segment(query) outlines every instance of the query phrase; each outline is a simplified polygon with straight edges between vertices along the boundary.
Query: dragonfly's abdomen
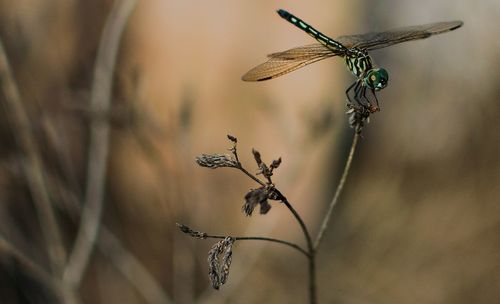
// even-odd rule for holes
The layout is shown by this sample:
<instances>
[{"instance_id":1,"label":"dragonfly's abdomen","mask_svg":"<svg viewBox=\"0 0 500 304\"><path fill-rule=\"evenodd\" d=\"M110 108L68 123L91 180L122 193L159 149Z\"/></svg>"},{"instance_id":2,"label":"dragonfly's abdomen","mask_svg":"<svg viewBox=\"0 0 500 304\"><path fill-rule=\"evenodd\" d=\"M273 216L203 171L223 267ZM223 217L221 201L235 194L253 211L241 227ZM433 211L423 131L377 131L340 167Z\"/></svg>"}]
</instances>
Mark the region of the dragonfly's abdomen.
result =
<instances>
[{"instance_id":1,"label":"dragonfly's abdomen","mask_svg":"<svg viewBox=\"0 0 500 304\"><path fill-rule=\"evenodd\" d=\"M350 71L358 78L362 77L368 70L372 69L372 64L371 59L367 52L356 49L350 49L348 53L345 56L345 61Z\"/></svg>"},{"instance_id":2,"label":"dragonfly's abdomen","mask_svg":"<svg viewBox=\"0 0 500 304\"><path fill-rule=\"evenodd\" d=\"M331 49L338 51L345 51L347 50L343 45L321 33L305 22L299 18L288 12L281 9L277 11L280 16L305 32L314 38L322 44Z\"/></svg>"}]
</instances>

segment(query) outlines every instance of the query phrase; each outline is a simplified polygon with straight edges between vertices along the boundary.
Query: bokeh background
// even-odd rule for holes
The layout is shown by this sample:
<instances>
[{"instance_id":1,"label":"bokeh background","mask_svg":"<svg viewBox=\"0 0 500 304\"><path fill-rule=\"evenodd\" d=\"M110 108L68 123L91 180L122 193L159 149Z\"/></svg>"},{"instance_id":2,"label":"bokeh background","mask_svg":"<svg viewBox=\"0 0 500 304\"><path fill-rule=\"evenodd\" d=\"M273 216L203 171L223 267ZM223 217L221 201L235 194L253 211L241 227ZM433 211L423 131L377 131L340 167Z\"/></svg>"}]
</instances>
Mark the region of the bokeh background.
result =
<instances>
[{"instance_id":1,"label":"bokeh background","mask_svg":"<svg viewBox=\"0 0 500 304\"><path fill-rule=\"evenodd\" d=\"M218 291L212 290L207 277L206 255L215 240L194 240L176 230L176 221L212 234L271 236L305 244L299 227L284 207L274 202L269 214L245 217L241 210L244 194L256 184L234 169L209 170L197 166L193 159L201 153L225 153L230 146L225 134L238 136L240 159L251 172L257 170L250 151L256 147L267 162L281 156L284 161L273 179L315 234L337 183L353 136L345 114L344 90L353 80L340 58L325 60L274 80L260 83L245 83L239 79L248 69L264 61L266 54L314 42L310 37L278 17L274 10L284 7L331 37L445 20L463 20L465 25L457 31L372 52L373 61L390 71L390 85L379 94L382 111L372 116L357 150L352 171L318 256L319 303L498 303L500 296L500 139L497 129L500 115L500 41L498 37L500 2L493 0L471 1L390 0L374 1L249 1L139 0L126 26L120 46L113 85L112 111L102 115L112 126L102 226L116 246L96 246L77 292L81 303L306 303L306 260L295 252L272 243L236 242L229 281ZM86 186L90 121L100 114L90 111L89 102L98 42L114 1L76 0L0 0L0 34L43 161L43 168L66 251L72 251ZM0 231L2 239L0 271L0 303L59 303L49 287L18 260L19 253L49 273L48 252L23 168L25 157L15 142L20 133L9 122L9 112L4 109L0 121ZM152 275L145 279L137 267ZM6 103L3 91L0 102Z\"/></svg>"}]
</instances>

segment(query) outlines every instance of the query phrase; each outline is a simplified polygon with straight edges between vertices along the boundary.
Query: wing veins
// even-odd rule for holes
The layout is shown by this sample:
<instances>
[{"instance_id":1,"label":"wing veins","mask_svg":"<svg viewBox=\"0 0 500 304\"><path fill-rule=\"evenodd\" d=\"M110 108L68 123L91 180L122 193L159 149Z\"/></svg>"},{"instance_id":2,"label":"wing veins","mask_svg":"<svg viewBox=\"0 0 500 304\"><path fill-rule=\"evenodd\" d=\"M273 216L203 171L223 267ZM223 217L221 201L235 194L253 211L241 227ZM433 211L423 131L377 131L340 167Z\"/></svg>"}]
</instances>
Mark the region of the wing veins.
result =
<instances>
[{"instance_id":1,"label":"wing veins","mask_svg":"<svg viewBox=\"0 0 500 304\"><path fill-rule=\"evenodd\" d=\"M408 41L427 38L433 35L439 34L454 30L462 26L464 22L458 21L451 21L449 22L440 22L421 25L404 27L393 29L388 31L367 33L365 34L341 36L336 39L340 43L349 48L357 48L365 50L371 50L383 48L392 45Z\"/></svg>"},{"instance_id":2,"label":"wing veins","mask_svg":"<svg viewBox=\"0 0 500 304\"><path fill-rule=\"evenodd\" d=\"M340 51L333 50L321 44L318 43L299 47L281 52L273 53L268 55L268 61L265 62L255 67L242 76L242 80L247 81L262 81L272 79L283 75L310 64L334 56L341 55Z\"/></svg>"}]
</instances>

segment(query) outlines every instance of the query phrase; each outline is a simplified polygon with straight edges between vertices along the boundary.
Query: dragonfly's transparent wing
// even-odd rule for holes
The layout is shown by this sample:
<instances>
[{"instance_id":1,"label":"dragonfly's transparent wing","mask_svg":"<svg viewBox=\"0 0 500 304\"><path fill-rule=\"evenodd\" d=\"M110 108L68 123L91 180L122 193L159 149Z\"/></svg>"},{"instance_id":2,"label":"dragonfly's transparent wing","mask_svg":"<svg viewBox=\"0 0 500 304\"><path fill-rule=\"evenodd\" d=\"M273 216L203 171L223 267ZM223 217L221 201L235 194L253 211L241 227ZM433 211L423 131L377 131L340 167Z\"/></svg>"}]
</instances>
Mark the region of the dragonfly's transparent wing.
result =
<instances>
[{"instance_id":1,"label":"dragonfly's transparent wing","mask_svg":"<svg viewBox=\"0 0 500 304\"><path fill-rule=\"evenodd\" d=\"M357 35L340 36L336 40L346 47L349 48L357 48L365 50L373 50L408 41L427 38L433 35L439 34L454 30L462 26L464 22L460 21L452 21L448 22L441 22L422 25L398 28L382 32L376 32Z\"/></svg>"},{"instance_id":2,"label":"dragonfly's transparent wing","mask_svg":"<svg viewBox=\"0 0 500 304\"><path fill-rule=\"evenodd\" d=\"M300 68L317 61L334 56L342 55L340 51L332 50L321 44L313 44L294 48L289 50L268 55L268 61L255 67L242 76L242 80L247 81L262 81L272 79L293 71Z\"/></svg>"}]
</instances>

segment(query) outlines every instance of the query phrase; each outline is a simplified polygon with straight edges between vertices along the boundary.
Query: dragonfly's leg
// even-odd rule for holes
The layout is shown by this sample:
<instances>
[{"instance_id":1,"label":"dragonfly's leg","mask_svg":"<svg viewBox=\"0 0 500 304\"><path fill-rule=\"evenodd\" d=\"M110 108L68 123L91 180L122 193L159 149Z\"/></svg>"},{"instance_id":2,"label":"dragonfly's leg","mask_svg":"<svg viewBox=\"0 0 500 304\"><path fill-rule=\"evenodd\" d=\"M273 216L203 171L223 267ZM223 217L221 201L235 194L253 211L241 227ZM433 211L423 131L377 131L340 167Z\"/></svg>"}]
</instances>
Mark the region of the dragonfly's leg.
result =
<instances>
[{"instance_id":1,"label":"dragonfly's leg","mask_svg":"<svg viewBox=\"0 0 500 304\"><path fill-rule=\"evenodd\" d=\"M352 105L353 103L350 97L350 92L357 83L357 81L355 82L349 86L345 92L349 104Z\"/></svg>"},{"instance_id":2,"label":"dragonfly's leg","mask_svg":"<svg viewBox=\"0 0 500 304\"><path fill-rule=\"evenodd\" d=\"M366 93L366 86L363 86L361 90L361 92L360 96L362 99L362 100L366 101L366 104L370 107L371 107L371 103L369 99L367 98Z\"/></svg>"},{"instance_id":3,"label":"dragonfly's leg","mask_svg":"<svg viewBox=\"0 0 500 304\"><path fill-rule=\"evenodd\" d=\"M349 104L349 108L353 109L357 112L360 113L365 111L365 107L362 104L359 99L359 95L361 87L361 83L360 81L356 81L351 87L354 92L354 97L353 95L354 101L353 103L351 99L350 101L352 102Z\"/></svg>"},{"instance_id":4,"label":"dragonfly's leg","mask_svg":"<svg viewBox=\"0 0 500 304\"><path fill-rule=\"evenodd\" d=\"M372 113L379 111L378 104L378 100L376 105L372 104L372 103L368 97L366 96L367 88L368 87L364 86L363 87L361 91L361 95L362 99L366 101L366 109ZM375 99L376 100L377 100L375 94L373 94ZM372 92L374 93L373 89Z\"/></svg>"},{"instance_id":5,"label":"dragonfly's leg","mask_svg":"<svg viewBox=\"0 0 500 304\"><path fill-rule=\"evenodd\" d=\"M354 98L359 106L360 106L365 109L369 109L370 108L370 104L368 100L367 100L365 96L366 88L367 87L363 86L361 82L358 82L358 84L355 88L355 94ZM366 100L365 102L363 99L363 98Z\"/></svg>"},{"instance_id":6,"label":"dragonfly's leg","mask_svg":"<svg viewBox=\"0 0 500 304\"><path fill-rule=\"evenodd\" d=\"M357 79L357 81L350 85L346 91L346 94L348 101L347 107L353 111L359 112L363 112L365 110L363 106L359 104L358 97L357 97L360 85L360 83ZM354 89L354 101L351 99L350 92L353 91Z\"/></svg>"},{"instance_id":7,"label":"dragonfly's leg","mask_svg":"<svg viewBox=\"0 0 500 304\"><path fill-rule=\"evenodd\" d=\"M376 102L376 110L379 111L380 111L380 108L378 99L376 95L376 93L374 89L372 89L372 92Z\"/></svg>"}]
</instances>

